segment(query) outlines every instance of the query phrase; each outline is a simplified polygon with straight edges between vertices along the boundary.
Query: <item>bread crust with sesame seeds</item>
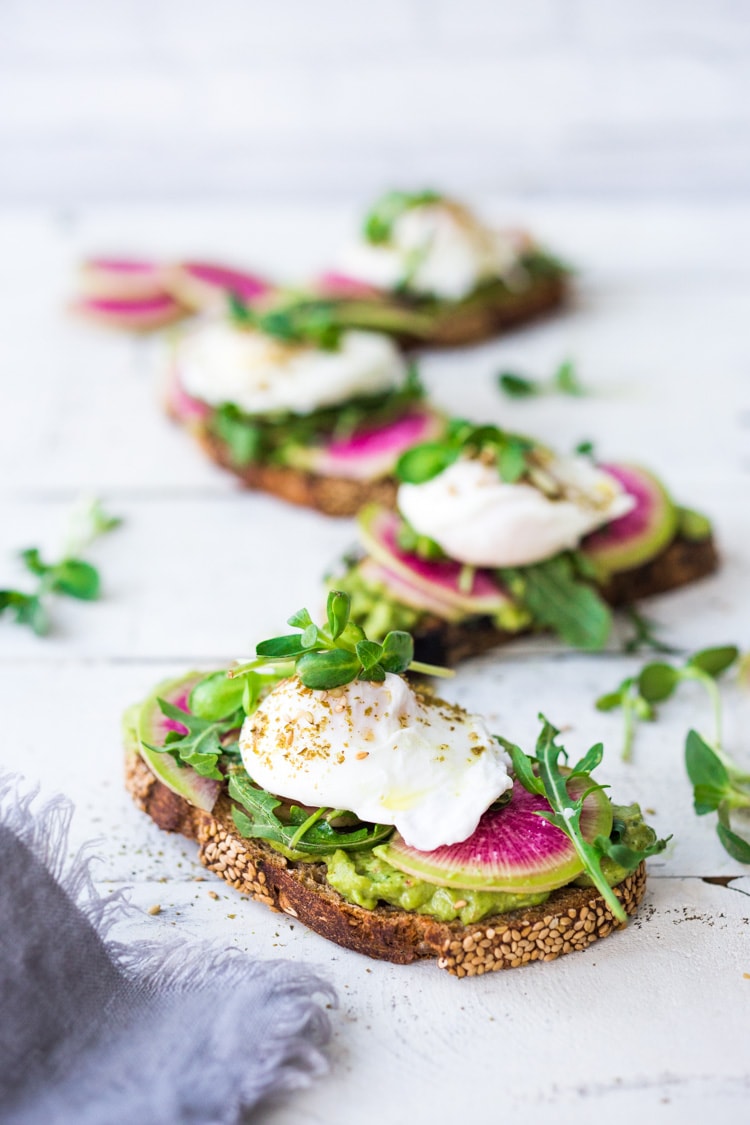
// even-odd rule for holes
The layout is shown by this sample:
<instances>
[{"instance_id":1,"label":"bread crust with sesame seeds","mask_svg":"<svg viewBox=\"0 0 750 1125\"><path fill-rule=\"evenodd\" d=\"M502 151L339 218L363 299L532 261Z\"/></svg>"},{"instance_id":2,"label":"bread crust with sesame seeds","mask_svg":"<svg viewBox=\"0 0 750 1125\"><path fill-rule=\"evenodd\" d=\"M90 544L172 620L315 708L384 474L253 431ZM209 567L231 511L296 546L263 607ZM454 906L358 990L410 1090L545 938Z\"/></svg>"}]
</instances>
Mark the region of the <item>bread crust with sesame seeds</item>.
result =
<instances>
[{"instance_id":1,"label":"bread crust with sesame seeds","mask_svg":"<svg viewBox=\"0 0 750 1125\"><path fill-rule=\"evenodd\" d=\"M127 748L125 774L126 786L138 807L164 831L177 832L198 843L201 863L240 892L251 896L273 910L284 912L336 944L376 959L402 964L433 958L441 968L460 978L520 966L537 960L550 961L566 953L581 950L620 927L594 888L568 886L552 892L544 904L489 917L466 927L457 921L448 923L383 904L371 911L347 902L326 881L326 864L290 861L261 840L241 838L232 820L232 802L224 789L211 812L196 808L162 784L136 752ZM646 871L643 863L614 889L629 915L635 913L645 893Z\"/></svg>"}]
</instances>

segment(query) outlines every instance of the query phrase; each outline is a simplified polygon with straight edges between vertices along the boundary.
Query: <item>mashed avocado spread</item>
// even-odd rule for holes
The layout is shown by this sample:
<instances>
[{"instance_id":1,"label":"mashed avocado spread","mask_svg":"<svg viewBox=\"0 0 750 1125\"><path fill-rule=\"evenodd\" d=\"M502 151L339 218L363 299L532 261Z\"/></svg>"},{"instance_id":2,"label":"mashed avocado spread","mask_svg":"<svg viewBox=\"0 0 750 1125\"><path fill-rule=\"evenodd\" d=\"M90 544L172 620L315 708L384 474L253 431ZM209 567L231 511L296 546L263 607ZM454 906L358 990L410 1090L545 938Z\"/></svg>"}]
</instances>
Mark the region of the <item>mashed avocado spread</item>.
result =
<instances>
[{"instance_id":1,"label":"mashed avocado spread","mask_svg":"<svg viewBox=\"0 0 750 1125\"><path fill-rule=\"evenodd\" d=\"M437 886L397 870L380 855L381 849L376 846L372 851L354 852L336 851L330 855L315 858L327 863L327 881L348 902L370 910L384 902L404 910L428 915L446 923L458 919L463 925L472 924L490 915L499 914L542 903L549 897L550 891L527 894L462 890ZM655 832L645 823L639 805L613 806L614 821L618 842L634 850L646 848L656 840ZM620 882L631 872L604 856L601 869L611 886ZM581 875L572 882L577 886L592 886L589 876Z\"/></svg>"}]
</instances>

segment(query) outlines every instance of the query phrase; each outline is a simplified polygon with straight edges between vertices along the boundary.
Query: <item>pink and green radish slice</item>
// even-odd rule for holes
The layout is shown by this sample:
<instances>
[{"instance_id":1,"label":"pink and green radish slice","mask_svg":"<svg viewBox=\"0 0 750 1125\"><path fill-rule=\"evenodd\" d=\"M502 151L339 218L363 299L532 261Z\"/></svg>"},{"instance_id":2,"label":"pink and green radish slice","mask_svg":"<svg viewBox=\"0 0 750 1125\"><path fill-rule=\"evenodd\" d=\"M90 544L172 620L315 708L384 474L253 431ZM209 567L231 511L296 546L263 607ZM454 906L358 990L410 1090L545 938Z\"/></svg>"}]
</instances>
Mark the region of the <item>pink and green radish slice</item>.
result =
<instances>
[{"instance_id":1,"label":"pink and green radish slice","mask_svg":"<svg viewBox=\"0 0 750 1125\"><path fill-rule=\"evenodd\" d=\"M482 890L522 894L552 890L568 883L582 873L583 865L567 835L538 814L551 808L544 797L527 792L516 780L509 804L497 809L491 808L484 813L474 833L465 841L426 852L411 848L398 833L378 852L395 868L429 883L464 890ZM609 836L613 822L611 802L601 790L594 790L585 799L581 819L582 834L590 843L597 835ZM592 785L589 777L580 776L569 783L569 794L578 798Z\"/></svg>"},{"instance_id":2,"label":"pink and green radish slice","mask_svg":"<svg viewBox=\"0 0 750 1125\"><path fill-rule=\"evenodd\" d=\"M460 609L431 594L429 588L412 584L403 575L384 566L371 557L367 557L358 564L358 573L365 582L375 587L383 586L395 601L411 608L436 615L444 620L456 622L465 617L465 613Z\"/></svg>"},{"instance_id":3,"label":"pink and green radish slice","mask_svg":"<svg viewBox=\"0 0 750 1125\"><path fill-rule=\"evenodd\" d=\"M212 409L208 404L189 395L182 386L179 375L179 368L175 357L167 370L165 381L165 389L166 407L171 416L177 420L184 423L199 422L205 420L210 414Z\"/></svg>"},{"instance_id":4,"label":"pink and green radish slice","mask_svg":"<svg viewBox=\"0 0 750 1125\"><path fill-rule=\"evenodd\" d=\"M121 258L99 257L87 259L82 263L79 273L80 288L87 297L118 299L144 299L163 295L165 291L162 281L163 268L159 263L144 260Z\"/></svg>"},{"instance_id":5,"label":"pink and green radish slice","mask_svg":"<svg viewBox=\"0 0 750 1125\"><path fill-rule=\"evenodd\" d=\"M111 298L83 297L73 302L73 311L104 326L133 331L149 331L164 327L181 319L185 314L185 309L171 295L163 293L159 295L142 298Z\"/></svg>"},{"instance_id":6,"label":"pink and green radish slice","mask_svg":"<svg viewBox=\"0 0 750 1125\"><path fill-rule=\"evenodd\" d=\"M382 426L358 431L345 439L333 441L324 446L315 446L299 451L295 458L295 464L322 475L357 480L373 480L389 475L400 455L413 445L438 437L445 429L445 420L430 410L416 410Z\"/></svg>"},{"instance_id":7,"label":"pink and green radish slice","mask_svg":"<svg viewBox=\"0 0 750 1125\"><path fill-rule=\"evenodd\" d=\"M202 777L189 766L179 765L169 754L153 752L147 746L163 746L167 733L176 730L184 734L185 728L165 716L159 707L158 698L162 698L183 710L189 710L189 700L192 689L206 675L198 672L161 684L152 695L140 708L136 726L139 753L157 779L192 805L206 811L211 811L218 796L220 784L217 780Z\"/></svg>"},{"instance_id":8,"label":"pink and green radish slice","mask_svg":"<svg viewBox=\"0 0 750 1125\"><path fill-rule=\"evenodd\" d=\"M313 286L320 294L331 297L352 298L370 298L379 296L383 291L367 283L340 272L334 271L326 271L313 280Z\"/></svg>"},{"instance_id":9,"label":"pink and green radish slice","mask_svg":"<svg viewBox=\"0 0 750 1125\"><path fill-rule=\"evenodd\" d=\"M470 590L464 593L459 584L463 568L461 563L451 560L428 560L402 550L397 543L397 534L401 521L400 517L390 510L369 504L360 514L358 519L362 544L375 560L400 576L412 586L422 590L430 596L448 606L461 611L462 616L496 614L503 606L512 604L509 595L498 585L491 571L478 569L474 573Z\"/></svg>"},{"instance_id":10,"label":"pink and green radish slice","mask_svg":"<svg viewBox=\"0 0 750 1125\"><path fill-rule=\"evenodd\" d=\"M643 564L661 553L673 539L678 529L679 513L665 487L653 474L638 466L604 464L599 467L617 480L636 501L636 506L627 514L588 536L582 541L581 551L606 572L612 573L629 569Z\"/></svg>"},{"instance_id":11,"label":"pink and green radish slice","mask_svg":"<svg viewBox=\"0 0 750 1125\"><path fill-rule=\"evenodd\" d=\"M193 310L222 309L226 306L227 294L232 292L247 304L252 304L272 291L273 287L264 279L255 274L218 264L203 262L184 262L170 267L165 276L165 285L178 300Z\"/></svg>"}]
</instances>

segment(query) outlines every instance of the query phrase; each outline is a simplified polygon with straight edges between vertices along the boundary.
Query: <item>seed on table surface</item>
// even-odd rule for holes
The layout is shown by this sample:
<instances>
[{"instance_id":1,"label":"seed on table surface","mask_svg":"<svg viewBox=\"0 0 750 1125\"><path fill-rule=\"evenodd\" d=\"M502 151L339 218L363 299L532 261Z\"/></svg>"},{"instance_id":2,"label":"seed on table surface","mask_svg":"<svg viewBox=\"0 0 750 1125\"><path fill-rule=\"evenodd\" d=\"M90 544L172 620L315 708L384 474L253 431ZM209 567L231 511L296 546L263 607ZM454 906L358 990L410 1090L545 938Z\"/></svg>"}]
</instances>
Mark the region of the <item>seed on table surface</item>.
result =
<instances>
[{"instance_id":1,"label":"seed on table surface","mask_svg":"<svg viewBox=\"0 0 750 1125\"><path fill-rule=\"evenodd\" d=\"M155 904L148 908L148 914L153 916L158 915L161 911L161 905Z\"/></svg>"}]
</instances>

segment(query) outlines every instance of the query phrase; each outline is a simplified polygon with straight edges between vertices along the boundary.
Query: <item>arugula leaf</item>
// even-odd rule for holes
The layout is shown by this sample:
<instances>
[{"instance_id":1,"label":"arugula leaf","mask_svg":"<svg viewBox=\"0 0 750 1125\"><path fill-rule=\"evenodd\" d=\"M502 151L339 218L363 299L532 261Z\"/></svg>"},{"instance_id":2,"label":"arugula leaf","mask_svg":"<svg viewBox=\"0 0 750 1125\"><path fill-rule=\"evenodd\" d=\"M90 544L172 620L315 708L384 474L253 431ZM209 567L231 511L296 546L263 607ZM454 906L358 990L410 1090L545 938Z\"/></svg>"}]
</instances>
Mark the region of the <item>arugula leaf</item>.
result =
<instances>
[{"instance_id":1,"label":"arugula leaf","mask_svg":"<svg viewBox=\"0 0 750 1125\"><path fill-rule=\"evenodd\" d=\"M573 562L568 554L561 554L543 562L522 568L500 568L498 573L512 594L531 615L535 623L551 629L568 644L585 651L598 651L604 647L611 631L612 613L593 586L577 578Z\"/></svg>"},{"instance_id":2,"label":"arugula leaf","mask_svg":"<svg viewBox=\"0 0 750 1125\"><path fill-rule=\"evenodd\" d=\"M558 393L580 397L587 393L579 379L573 361L569 359L561 363L549 380L534 379L509 371L499 372L497 379L500 390L508 397L517 399L533 397L548 393ZM590 443L589 448L581 452L591 452Z\"/></svg>"},{"instance_id":3,"label":"arugula leaf","mask_svg":"<svg viewBox=\"0 0 750 1125\"><path fill-rule=\"evenodd\" d=\"M300 810L292 810L292 824L286 825L276 816L275 811L282 803L278 798L254 785L244 771L232 770L229 776L229 792L231 797L242 805L245 811L233 807L232 813L234 822L243 837L267 839L293 852L311 855L326 855L337 849L350 850L369 849L393 834L393 826L365 825L351 831L335 829L325 817L326 812L333 818L340 810L317 809L312 816L300 815Z\"/></svg>"},{"instance_id":4,"label":"arugula leaf","mask_svg":"<svg viewBox=\"0 0 750 1125\"><path fill-rule=\"evenodd\" d=\"M180 708L160 697L157 701L163 715L187 728L185 735L173 730L168 734L163 746L145 745L156 753L169 753L175 760L191 767L202 776L223 781L224 775L218 768L218 763L223 753L220 737L240 727L244 718L244 712L240 709L228 717L220 720L204 719Z\"/></svg>"},{"instance_id":5,"label":"arugula leaf","mask_svg":"<svg viewBox=\"0 0 750 1125\"><path fill-rule=\"evenodd\" d=\"M543 392L540 382L509 371L503 371L498 376L498 382L501 390L510 398L526 398L536 396Z\"/></svg>"}]
</instances>

